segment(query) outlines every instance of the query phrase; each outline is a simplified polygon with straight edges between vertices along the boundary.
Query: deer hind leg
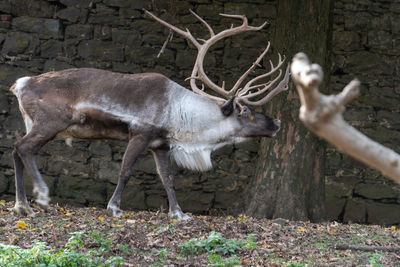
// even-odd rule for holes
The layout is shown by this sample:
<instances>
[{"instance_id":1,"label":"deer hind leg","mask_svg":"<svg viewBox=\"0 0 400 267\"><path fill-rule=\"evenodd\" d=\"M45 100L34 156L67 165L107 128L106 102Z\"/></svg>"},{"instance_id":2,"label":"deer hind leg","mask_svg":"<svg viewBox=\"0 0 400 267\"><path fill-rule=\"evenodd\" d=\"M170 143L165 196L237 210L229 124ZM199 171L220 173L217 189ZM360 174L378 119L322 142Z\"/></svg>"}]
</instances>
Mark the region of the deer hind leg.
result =
<instances>
[{"instance_id":1,"label":"deer hind leg","mask_svg":"<svg viewBox=\"0 0 400 267\"><path fill-rule=\"evenodd\" d=\"M27 169L28 173L32 178L34 187L33 192L35 196L35 200L38 205L45 209L48 207L49 199L49 190L38 169L34 160L34 155L38 152L40 148L53 138L60 131L64 129L68 126L65 122L60 122L50 119L45 123L41 123L37 121L34 121L30 130L23 138L16 142L13 154L15 167L16 191L16 203L14 208L16 212L21 215L31 215L32 211L27 202L24 186L23 175L24 166ZM47 127L49 122L51 123L51 127Z\"/></svg>"},{"instance_id":2,"label":"deer hind leg","mask_svg":"<svg viewBox=\"0 0 400 267\"><path fill-rule=\"evenodd\" d=\"M122 216L122 210L120 209L120 205L122 193L126 185L133 173L133 166L138 156L146 149L148 145L150 140L149 135L145 134L139 134L131 137L123 157L121 169L117 186L107 206L107 215L118 218Z\"/></svg>"},{"instance_id":3,"label":"deer hind leg","mask_svg":"<svg viewBox=\"0 0 400 267\"><path fill-rule=\"evenodd\" d=\"M156 150L152 151L156 164L158 173L160 177L168 196L169 204L169 217L172 219L176 219L187 220L191 219L191 217L183 213L177 201L175 192L174 183L174 178L171 169L171 165L169 156L168 151L164 150Z\"/></svg>"},{"instance_id":4,"label":"deer hind leg","mask_svg":"<svg viewBox=\"0 0 400 267\"><path fill-rule=\"evenodd\" d=\"M15 172L15 176L16 196L16 202L14 208L15 212L19 214L24 216L31 215L33 214L33 210L30 207L27 200L25 190L23 173L24 167L23 163L16 150L14 149L12 154L13 156Z\"/></svg>"}]
</instances>

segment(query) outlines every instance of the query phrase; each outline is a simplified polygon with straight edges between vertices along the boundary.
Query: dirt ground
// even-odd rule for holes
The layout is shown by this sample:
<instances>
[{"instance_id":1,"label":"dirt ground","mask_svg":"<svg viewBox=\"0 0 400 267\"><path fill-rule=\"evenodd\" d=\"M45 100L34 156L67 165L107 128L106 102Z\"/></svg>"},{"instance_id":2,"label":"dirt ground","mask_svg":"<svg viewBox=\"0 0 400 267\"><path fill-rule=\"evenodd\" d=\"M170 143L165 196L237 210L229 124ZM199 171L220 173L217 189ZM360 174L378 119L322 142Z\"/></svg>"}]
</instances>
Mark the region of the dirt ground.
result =
<instances>
[{"instance_id":1,"label":"dirt ground","mask_svg":"<svg viewBox=\"0 0 400 267\"><path fill-rule=\"evenodd\" d=\"M98 238L108 244L102 255L103 257L120 256L124 258L126 266L205 266L209 265L220 266L230 266L224 260L234 256L244 266L400 266L400 250L388 252L382 250L400 249L400 229L394 227L384 227L373 225L343 224L332 222L322 223L296 222L280 219L272 220L251 218L244 216L232 217L198 216L192 215L192 219L188 221L170 220L164 212L126 212L121 219L106 217L104 209L93 207L81 208L53 205L46 212L33 205L36 215L32 217L18 217L11 211L14 203L1 200L0 205L0 243L16 245L25 248L30 248L34 240L45 242L51 249L60 249L64 247L73 232L82 232L86 234L85 245L81 250L99 249L102 245ZM199 241L207 239L212 232L218 232L226 240L248 240L251 235L256 245L249 248L240 248L231 253L221 254L217 262L211 260L212 255L206 251L199 251L191 254L183 251L181 245L189 243L195 239ZM355 245L357 249L337 249L342 245ZM97 234L97 242L93 238L93 233ZM376 251L362 251L370 249Z\"/></svg>"}]
</instances>

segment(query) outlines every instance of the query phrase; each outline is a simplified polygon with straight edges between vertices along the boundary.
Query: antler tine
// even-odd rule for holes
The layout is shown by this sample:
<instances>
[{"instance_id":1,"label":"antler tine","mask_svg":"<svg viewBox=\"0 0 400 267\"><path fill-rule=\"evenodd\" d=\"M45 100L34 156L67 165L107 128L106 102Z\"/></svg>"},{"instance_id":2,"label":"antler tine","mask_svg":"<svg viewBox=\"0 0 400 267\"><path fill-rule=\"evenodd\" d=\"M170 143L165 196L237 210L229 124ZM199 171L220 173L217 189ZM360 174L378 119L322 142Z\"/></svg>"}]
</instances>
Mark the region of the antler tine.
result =
<instances>
[{"instance_id":1,"label":"antler tine","mask_svg":"<svg viewBox=\"0 0 400 267\"><path fill-rule=\"evenodd\" d=\"M268 24L268 22L266 21L261 25L256 27L252 26L248 26L248 21L247 17L243 15L239 15L229 14L220 13L220 17L221 16L229 18L233 18L240 19L243 21L242 26L243 28L243 26L255 31L260 30Z\"/></svg>"},{"instance_id":2,"label":"antler tine","mask_svg":"<svg viewBox=\"0 0 400 267\"><path fill-rule=\"evenodd\" d=\"M249 69L242 75L229 92L230 94L237 91L241 84L247 77L251 72L253 72L256 67L260 65L259 64L261 60L265 55L268 51L270 47L270 42L268 42L268 44L266 48L263 53L259 56Z\"/></svg>"},{"instance_id":3,"label":"antler tine","mask_svg":"<svg viewBox=\"0 0 400 267\"><path fill-rule=\"evenodd\" d=\"M241 98L236 101L241 101L246 104L249 105L255 106L259 106L263 105L268 102L276 95L283 91L287 90L288 88L289 76L290 76L289 67L289 63L286 69L284 78L281 81L273 90L264 97L261 99L257 101L251 101L250 98L254 97L261 94L271 87L275 82L276 82L277 78L273 80L266 90L263 89L256 93L251 95L250 94L245 96L246 97L239 97ZM280 69L280 73L278 76L282 75L281 74L281 70ZM259 92L264 91L261 93Z\"/></svg>"},{"instance_id":4,"label":"antler tine","mask_svg":"<svg viewBox=\"0 0 400 267\"><path fill-rule=\"evenodd\" d=\"M150 12L148 10L144 9L145 13L158 22L163 25L179 34L183 36L190 41L199 49L201 45L200 45L187 28L186 31L184 31L175 26L172 25L162 20Z\"/></svg>"},{"instance_id":5,"label":"antler tine","mask_svg":"<svg viewBox=\"0 0 400 267\"><path fill-rule=\"evenodd\" d=\"M260 86L252 86L255 82L259 80L272 75L273 74L281 67L285 60L285 57L282 61L282 58L280 54L278 52L278 58L279 56L278 63L275 67L272 62L273 61L269 61L271 65L271 70L268 72L258 76L252 79L248 82L246 84L244 87L236 92L236 96L242 95L242 96L246 94L251 89L259 87ZM259 95L258 91L257 94L258 95ZM253 94L248 94L251 95Z\"/></svg>"},{"instance_id":6,"label":"antler tine","mask_svg":"<svg viewBox=\"0 0 400 267\"><path fill-rule=\"evenodd\" d=\"M203 19L192 10L190 8L189 10L191 13L193 15L207 28L209 32L211 37L215 36L215 34L211 26Z\"/></svg>"}]
</instances>

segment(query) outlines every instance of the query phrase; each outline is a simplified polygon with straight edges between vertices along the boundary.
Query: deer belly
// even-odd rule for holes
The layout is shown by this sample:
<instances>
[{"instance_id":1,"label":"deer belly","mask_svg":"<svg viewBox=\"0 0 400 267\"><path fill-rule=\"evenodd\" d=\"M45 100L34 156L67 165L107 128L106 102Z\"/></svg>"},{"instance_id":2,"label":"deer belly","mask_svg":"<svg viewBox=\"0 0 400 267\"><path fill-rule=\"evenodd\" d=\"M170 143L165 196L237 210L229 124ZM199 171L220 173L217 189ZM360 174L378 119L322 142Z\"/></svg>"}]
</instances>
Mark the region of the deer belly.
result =
<instances>
[{"instance_id":1,"label":"deer belly","mask_svg":"<svg viewBox=\"0 0 400 267\"><path fill-rule=\"evenodd\" d=\"M62 132L57 135L62 138L69 139L110 139L121 140L125 141L128 140L129 134L129 127L127 123L121 121L114 117L105 118L104 116L98 119L93 117L86 114L85 120L80 123L77 123L70 126Z\"/></svg>"}]
</instances>

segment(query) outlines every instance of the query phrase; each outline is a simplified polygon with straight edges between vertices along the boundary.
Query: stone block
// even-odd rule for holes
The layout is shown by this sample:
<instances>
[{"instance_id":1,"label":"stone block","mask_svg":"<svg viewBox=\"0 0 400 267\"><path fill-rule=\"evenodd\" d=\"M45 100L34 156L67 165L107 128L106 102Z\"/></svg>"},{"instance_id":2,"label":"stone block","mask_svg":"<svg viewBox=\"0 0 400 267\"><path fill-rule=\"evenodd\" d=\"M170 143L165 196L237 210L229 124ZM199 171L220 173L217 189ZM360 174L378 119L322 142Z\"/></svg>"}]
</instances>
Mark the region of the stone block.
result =
<instances>
[{"instance_id":1,"label":"stone block","mask_svg":"<svg viewBox=\"0 0 400 267\"><path fill-rule=\"evenodd\" d=\"M239 201L237 193L220 191L216 191L215 194L215 201L213 207L213 208L218 209L226 209L233 208L234 204L235 203Z\"/></svg>"},{"instance_id":2,"label":"stone block","mask_svg":"<svg viewBox=\"0 0 400 267\"><path fill-rule=\"evenodd\" d=\"M370 184L359 184L355 187L354 192L355 194L359 195L364 198L371 199L379 200L380 199L400 199L400 190L395 190L393 185L368 183Z\"/></svg>"},{"instance_id":3,"label":"stone block","mask_svg":"<svg viewBox=\"0 0 400 267\"><path fill-rule=\"evenodd\" d=\"M111 160L112 158L112 152L111 148L109 144L103 141L93 141L95 142L91 142L89 146L89 152L94 155L98 157L100 157L104 160Z\"/></svg>"},{"instance_id":4,"label":"stone block","mask_svg":"<svg viewBox=\"0 0 400 267\"><path fill-rule=\"evenodd\" d=\"M141 49L142 40L141 35L138 31L132 30L128 30L122 29L112 28L111 33L113 42L114 42L130 46L133 49L137 49L137 50Z\"/></svg>"},{"instance_id":5,"label":"stone block","mask_svg":"<svg viewBox=\"0 0 400 267\"><path fill-rule=\"evenodd\" d=\"M142 66L146 66L150 67L155 65L156 55L157 57L158 51L155 47L141 46L143 47L126 47L125 51L126 57L126 61L129 63L141 64Z\"/></svg>"},{"instance_id":6,"label":"stone block","mask_svg":"<svg viewBox=\"0 0 400 267\"><path fill-rule=\"evenodd\" d=\"M378 31L369 31L368 34L368 47L379 50L384 50L393 48L392 47L392 37L390 33L386 31L380 30L376 30Z\"/></svg>"},{"instance_id":7,"label":"stone block","mask_svg":"<svg viewBox=\"0 0 400 267\"><path fill-rule=\"evenodd\" d=\"M121 208L125 210L129 210L136 209L143 210L147 208L145 201L145 194L144 190L142 190L137 186L135 186L127 185L125 189L124 190L121 200Z\"/></svg>"},{"instance_id":8,"label":"stone block","mask_svg":"<svg viewBox=\"0 0 400 267\"><path fill-rule=\"evenodd\" d=\"M333 195L328 195L330 196L326 196L325 202L326 218L328 220L340 221L340 216L341 215L343 211L345 206L346 200L345 198L341 198Z\"/></svg>"},{"instance_id":9,"label":"stone block","mask_svg":"<svg viewBox=\"0 0 400 267\"><path fill-rule=\"evenodd\" d=\"M229 3L225 3L223 12L221 13L232 14L244 14L250 19L262 17L263 18L276 18L277 13L276 6L272 3L265 3L265 1L262 5L255 7L254 5L250 5L247 3L243 3L227 2ZM258 25L252 25L255 26L260 26ZM220 13L222 12L217 12Z\"/></svg>"},{"instance_id":10,"label":"stone block","mask_svg":"<svg viewBox=\"0 0 400 267\"><path fill-rule=\"evenodd\" d=\"M106 184L104 182L100 182L89 179L83 179L76 177L68 177L61 175L58 180L56 191L56 196L66 199L71 199L78 203L83 204L88 204L86 203L95 204L103 204L107 202L106 198L107 194Z\"/></svg>"},{"instance_id":11,"label":"stone block","mask_svg":"<svg viewBox=\"0 0 400 267\"><path fill-rule=\"evenodd\" d=\"M128 0L104 0L103 3L108 6L118 7L122 7L126 8L130 6L132 1Z\"/></svg>"},{"instance_id":12,"label":"stone block","mask_svg":"<svg viewBox=\"0 0 400 267\"><path fill-rule=\"evenodd\" d=\"M15 16L21 16L28 15L33 17L46 18L52 18L54 14L56 6L51 4L47 1L37 0L30 0L28 5L25 0L14 0L10 1L0 1L0 11L3 11L4 13L11 14Z\"/></svg>"},{"instance_id":13,"label":"stone block","mask_svg":"<svg viewBox=\"0 0 400 267\"><path fill-rule=\"evenodd\" d=\"M124 58L124 52L123 47L114 43L110 42L105 42L98 40L90 40L88 41L84 41L79 44L78 49L78 54L81 58L86 59L92 60L115 61L122 61Z\"/></svg>"},{"instance_id":14,"label":"stone block","mask_svg":"<svg viewBox=\"0 0 400 267\"><path fill-rule=\"evenodd\" d=\"M8 177L5 176L3 172L0 172L0 196L4 193L8 191L9 182L10 182Z\"/></svg>"},{"instance_id":15,"label":"stone block","mask_svg":"<svg viewBox=\"0 0 400 267\"><path fill-rule=\"evenodd\" d=\"M153 158L149 155L147 156L138 158L135 163L134 168L135 171L140 171L149 174L157 174L156 166Z\"/></svg>"},{"instance_id":16,"label":"stone block","mask_svg":"<svg viewBox=\"0 0 400 267\"><path fill-rule=\"evenodd\" d=\"M201 191L193 191L189 192L178 192L176 193L178 202L181 206L182 210L192 212L202 212L207 211L211 209L214 198L214 193L205 193Z\"/></svg>"},{"instance_id":17,"label":"stone block","mask_svg":"<svg viewBox=\"0 0 400 267\"><path fill-rule=\"evenodd\" d=\"M72 25L67 26L65 30L65 38L75 38L79 40L85 40L92 39L93 35L93 26L91 25L76 24L72 24Z\"/></svg>"},{"instance_id":18,"label":"stone block","mask_svg":"<svg viewBox=\"0 0 400 267\"><path fill-rule=\"evenodd\" d=\"M162 192L157 193L159 194L152 194L146 195L145 203L147 208L152 209L161 209L168 210L168 203L166 193L162 194Z\"/></svg>"},{"instance_id":19,"label":"stone block","mask_svg":"<svg viewBox=\"0 0 400 267\"><path fill-rule=\"evenodd\" d=\"M61 19L64 20L74 23L78 22L79 19L81 15L81 9L71 6L69 7L65 8L58 11L56 16Z\"/></svg>"},{"instance_id":20,"label":"stone block","mask_svg":"<svg viewBox=\"0 0 400 267\"><path fill-rule=\"evenodd\" d=\"M6 115L8 113L10 106L8 100L8 98L6 97L0 97L0 114L2 114Z\"/></svg>"},{"instance_id":21,"label":"stone block","mask_svg":"<svg viewBox=\"0 0 400 267\"><path fill-rule=\"evenodd\" d=\"M80 8L88 8L92 6L93 2L92 0L60 0L60 3L64 4L66 6L72 6Z\"/></svg>"},{"instance_id":22,"label":"stone block","mask_svg":"<svg viewBox=\"0 0 400 267\"><path fill-rule=\"evenodd\" d=\"M360 37L358 33L353 31L336 31L332 34L334 34L333 39L334 41L333 45L333 49L337 50L350 51L355 51L353 50L361 49L361 41Z\"/></svg>"},{"instance_id":23,"label":"stone block","mask_svg":"<svg viewBox=\"0 0 400 267\"><path fill-rule=\"evenodd\" d=\"M54 58L58 56L61 56L63 52L63 44L61 41L53 40L50 40L43 42L41 46L41 57L46 58Z\"/></svg>"},{"instance_id":24,"label":"stone block","mask_svg":"<svg viewBox=\"0 0 400 267\"><path fill-rule=\"evenodd\" d=\"M62 70L67 69L75 67L74 66L66 62L55 60L47 60L44 65L43 71L45 72Z\"/></svg>"},{"instance_id":25,"label":"stone block","mask_svg":"<svg viewBox=\"0 0 400 267\"><path fill-rule=\"evenodd\" d=\"M133 19L140 18L142 17L142 13L140 11L127 8L120 8L119 11L119 17L123 19Z\"/></svg>"},{"instance_id":26,"label":"stone block","mask_svg":"<svg viewBox=\"0 0 400 267\"><path fill-rule=\"evenodd\" d=\"M354 223L366 223L366 216L367 212L366 208L366 204L364 200L349 198L351 199L348 199L346 204L345 209L343 221L345 222Z\"/></svg>"},{"instance_id":27,"label":"stone block","mask_svg":"<svg viewBox=\"0 0 400 267\"><path fill-rule=\"evenodd\" d=\"M94 28L94 39L105 40L111 40L112 36L112 34L111 27L107 26L99 25L95 25Z\"/></svg>"},{"instance_id":28,"label":"stone block","mask_svg":"<svg viewBox=\"0 0 400 267\"><path fill-rule=\"evenodd\" d=\"M101 162L97 171L97 176L100 180L110 182L114 184L117 184L119 176L121 165L122 164L118 162L108 161L103 161L105 162Z\"/></svg>"},{"instance_id":29,"label":"stone block","mask_svg":"<svg viewBox=\"0 0 400 267\"><path fill-rule=\"evenodd\" d=\"M368 202L366 205L366 210L368 215L368 219L367 223L375 224L388 225L395 225L400 223L400 204L387 204L372 202Z\"/></svg>"},{"instance_id":30,"label":"stone block","mask_svg":"<svg viewBox=\"0 0 400 267\"><path fill-rule=\"evenodd\" d=\"M7 36L0 53L4 55L15 56L19 54L35 54L38 49L40 43L39 39L35 36L26 33L18 32L10 32Z\"/></svg>"},{"instance_id":31,"label":"stone block","mask_svg":"<svg viewBox=\"0 0 400 267\"><path fill-rule=\"evenodd\" d=\"M20 16L22 17L17 17L12 20L12 25L15 29L28 32L37 33L40 38L44 39L48 39L52 38L54 39L58 39L63 37L61 26L59 20L51 19L47 19L37 18L25 16Z\"/></svg>"}]
</instances>

